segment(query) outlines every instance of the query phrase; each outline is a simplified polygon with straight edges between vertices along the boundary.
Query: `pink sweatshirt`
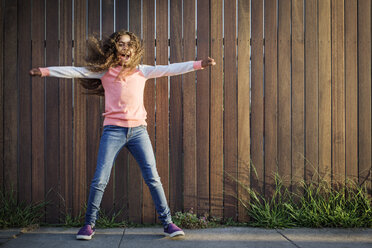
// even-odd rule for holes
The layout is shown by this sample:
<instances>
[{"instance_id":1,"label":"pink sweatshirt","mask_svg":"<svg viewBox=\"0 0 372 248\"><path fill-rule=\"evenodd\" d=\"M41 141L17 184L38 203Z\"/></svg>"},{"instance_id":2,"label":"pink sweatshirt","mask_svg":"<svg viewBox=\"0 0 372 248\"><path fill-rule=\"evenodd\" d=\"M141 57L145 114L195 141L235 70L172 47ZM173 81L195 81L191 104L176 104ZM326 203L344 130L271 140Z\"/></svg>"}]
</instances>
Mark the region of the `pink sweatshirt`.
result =
<instances>
[{"instance_id":1,"label":"pink sweatshirt","mask_svg":"<svg viewBox=\"0 0 372 248\"><path fill-rule=\"evenodd\" d=\"M110 68L108 71L99 73L90 71L84 67L61 66L41 68L42 76L47 76L63 78L92 78L101 79L105 92L105 102L104 125L113 125L125 127L134 127L142 125L146 125L146 119L147 113L144 107L143 98L146 79L177 75L200 69L203 69L201 65L201 61L188 61L190 62L177 63L161 66L157 66L139 65L134 73L124 77L118 76L122 67Z\"/></svg>"}]
</instances>

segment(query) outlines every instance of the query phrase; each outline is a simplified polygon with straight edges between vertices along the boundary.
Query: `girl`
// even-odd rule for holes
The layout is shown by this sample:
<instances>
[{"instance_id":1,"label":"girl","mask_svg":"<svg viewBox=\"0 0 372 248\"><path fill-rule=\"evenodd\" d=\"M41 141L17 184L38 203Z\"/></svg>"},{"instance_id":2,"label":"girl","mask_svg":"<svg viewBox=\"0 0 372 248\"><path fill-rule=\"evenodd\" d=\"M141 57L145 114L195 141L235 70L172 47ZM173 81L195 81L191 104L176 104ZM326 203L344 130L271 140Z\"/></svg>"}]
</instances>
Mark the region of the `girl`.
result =
<instances>
[{"instance_id":1,"label":"girl","mask_svg":"<svg viewBox=\"0 0 372 248\"><path fill-rule=\"evenodd\" d=\"M170 212L159 176L156 168L156 164L152 146L146 128L146 112L143 102L143 96L146 79L182 74L216 64L213 59L209 58L199 61L192 61L161 66L140 65L140 61L143 54L143 49L138 38L133 33L123 30L114 33L107 39L101 42L94 38L89 38L88 47L87 67L78 67L64 66L40 68L34 68L30 70L30 75L43 77L47 76L65 78L82 78L81 83L84 88L89 90L88 94L105 95L104 127L100 142L96 170L90 187L90 191L85 219L85 225L79 230L76 239L90 240L95 232L94 228L104 191L109 179L113 164L118 153L122 147L126 146L138 163L143 177L150 190L155 207L164 228L164 234L171 237L184 235L184 231L172 223Z\"/></svg>"}]
</instances>

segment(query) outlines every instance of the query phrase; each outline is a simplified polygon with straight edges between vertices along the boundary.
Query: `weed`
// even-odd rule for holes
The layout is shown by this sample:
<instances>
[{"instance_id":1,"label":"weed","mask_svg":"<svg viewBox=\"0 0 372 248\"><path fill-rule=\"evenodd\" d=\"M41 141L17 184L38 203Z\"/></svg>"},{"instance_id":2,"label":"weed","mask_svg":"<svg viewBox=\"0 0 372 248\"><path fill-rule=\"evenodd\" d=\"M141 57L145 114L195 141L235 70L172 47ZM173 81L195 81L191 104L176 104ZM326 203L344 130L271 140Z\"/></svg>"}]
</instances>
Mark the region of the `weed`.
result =
<instances>
[{"instance_id":1,"label":"weed","mask_svg":"<svg viewBox=\"0 0 372 248\"><path fill-rule=\"evenodd\" d=\"M129 225L126 221L122 221L118 220L120 215L123 210L119 210L119 211L115 213L107 214L101 209L99 212L99 217L96 222L96 226L99 228L108 228L125 227ZM86 211L87 206L85 205L79 212L76 216L71 215L73 214L67 213L63 213L63 217L64 216L61 220L62 223L64 223L63 226L70 227L79 227L83 226L85 222L85 218L84 214Z\"/></svg>"},{"instance_id":2,"label":"weed","mask_svg":"<svg viewBox=\"0 0 372 248\"><path fill-rule=\"evenodd\" d=\"M207 216L199 216L199 217L195 214L193 213L192 209L189 211L184 213L180 212L176 212L174 216L172 218L173 222L178 226L182 228L189 229L194 229L207 228L208 226L208 221Z\"/></svg>"},{"instance_id":3,"label":"weed","mask_svg":"<svg viewBox=\"0 0 372 248\"><path fill-rule=\"evenodd\" d=\"M238 199L245 208L251 220L249 224L252 226L270 228L307 227L341 227L345 228L356 227L372 227L372 199L367 190L366 185L358 185L349 180L346 184L331 185L330 182L320 179L320 182L314 181L306 182L302 181L297 185L293 185L297 192L303 193L297 193L290 191L290 186L284 186L282 178L276 173L274 176L275 180L274 191L271 197L265 196L258 193L254 190L244 185L240 185L246 191L250 198L250 202L244 202L240 199ZM230 176L232 178L241 184L238 180Z\"/></svg>"},{"instance_id":4,"label":"weed","mask_svg":"<svg viewBox=\"0 0 372 248\"><path fill-rule=\"evenodd\" d=\"M16 198L17 193L13 189L6 192L0 191L0 228L25 227L38 224L41 220L45 213L45 207L47 204L47 202L43 202L34 204L27 204L24 202L18 202Z\"/></svg>"}]
</instances>

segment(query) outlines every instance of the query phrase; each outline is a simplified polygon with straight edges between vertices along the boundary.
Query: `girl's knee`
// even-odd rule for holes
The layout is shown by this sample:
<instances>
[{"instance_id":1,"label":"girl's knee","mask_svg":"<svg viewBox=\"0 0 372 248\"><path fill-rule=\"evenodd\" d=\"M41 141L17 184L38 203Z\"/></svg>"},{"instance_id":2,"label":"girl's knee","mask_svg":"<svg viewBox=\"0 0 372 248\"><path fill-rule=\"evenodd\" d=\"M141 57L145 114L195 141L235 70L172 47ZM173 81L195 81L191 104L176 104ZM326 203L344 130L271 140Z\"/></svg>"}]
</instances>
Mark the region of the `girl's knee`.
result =
<instances>
[{"instance_id":1,"label":"girl's knee","mask_svg":"<svg viewBox=\"0 0 372 248\"><path fill-rule=\"evenodd\" d=\"M161 177L150 177L146 179L145 178L145 183L147 184L149 188L154 188L161 187L162 185L160 178Z\"/></svg>"},{"instance_id":2,"label":"girl's knee","mask_svg":"<svg viewBox=\"0 0 372 248\"><path fill-rule=\"evenodd\" d=\"M91 184L91 187L97 190L99 190L104 191L104 190L106 187L108 183L107 180L103 179L94 179Z\"/></svg>"}]
</instances>

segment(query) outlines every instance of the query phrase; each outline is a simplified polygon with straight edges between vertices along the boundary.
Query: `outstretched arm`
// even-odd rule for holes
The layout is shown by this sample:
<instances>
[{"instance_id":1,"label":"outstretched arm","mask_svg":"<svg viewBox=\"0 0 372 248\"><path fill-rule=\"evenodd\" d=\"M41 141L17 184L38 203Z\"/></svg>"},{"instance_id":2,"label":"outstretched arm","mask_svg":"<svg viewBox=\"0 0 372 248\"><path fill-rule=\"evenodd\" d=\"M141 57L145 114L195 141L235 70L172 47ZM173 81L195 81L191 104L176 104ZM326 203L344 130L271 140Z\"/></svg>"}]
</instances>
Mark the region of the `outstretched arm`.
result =
<instances>
[{"instance_id":1,"label":"outstretched arm","mask_svg":"<svg viewBox=\"0 0 372 248\"><path fill-rule=\"evenodd\" d=\"M93 72L84 67L62 66L55 66L51 67L47 67L43 68L43 67L31 69L29 73L32 76L37 76L44 77L46 76L62 78L86 78L99 79L106 73L104 72Z\"/></svg>"},{"instance_id":2,"label":"outstretched arm","mask_svg":"<svg viewBox=\"0 0 372 248\"><path fill-rule=\"evenodd\" d=\"M192 61L177 63L166 65L151 66L145 65L140 66L140 71L143 73L146 78L157 78L165 76L173 76L186 73L197 70L202 69L203 69L208 66L212 66L216 64L214 60L214 59L208 57L208 58L203 60L197 61Z\"/></svg>"}]
</instances>

